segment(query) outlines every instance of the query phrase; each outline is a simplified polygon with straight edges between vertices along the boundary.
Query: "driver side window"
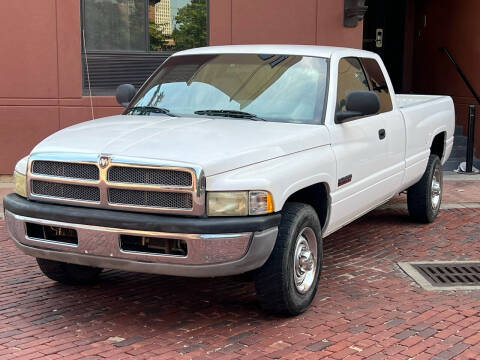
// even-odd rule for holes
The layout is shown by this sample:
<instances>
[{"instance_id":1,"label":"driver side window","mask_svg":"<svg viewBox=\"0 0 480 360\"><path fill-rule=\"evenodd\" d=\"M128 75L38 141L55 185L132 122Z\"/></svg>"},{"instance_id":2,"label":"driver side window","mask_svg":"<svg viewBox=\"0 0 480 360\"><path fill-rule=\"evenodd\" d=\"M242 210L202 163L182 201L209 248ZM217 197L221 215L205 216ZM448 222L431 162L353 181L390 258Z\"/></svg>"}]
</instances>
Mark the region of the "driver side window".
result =
<instances>
[{"instance_id":1,"label":"driver side window","mask_svg":"<svg viewBox=\"0 0 480 360\"><path fill-rule=\"evenodd\" d=\"M338 66L337 98L336 107L336 111L346 111L346 97L351 91L360 90L370 90L366 76L362 66L358 58L350 57L340 59Z\"/></svg>"}]
</instances>

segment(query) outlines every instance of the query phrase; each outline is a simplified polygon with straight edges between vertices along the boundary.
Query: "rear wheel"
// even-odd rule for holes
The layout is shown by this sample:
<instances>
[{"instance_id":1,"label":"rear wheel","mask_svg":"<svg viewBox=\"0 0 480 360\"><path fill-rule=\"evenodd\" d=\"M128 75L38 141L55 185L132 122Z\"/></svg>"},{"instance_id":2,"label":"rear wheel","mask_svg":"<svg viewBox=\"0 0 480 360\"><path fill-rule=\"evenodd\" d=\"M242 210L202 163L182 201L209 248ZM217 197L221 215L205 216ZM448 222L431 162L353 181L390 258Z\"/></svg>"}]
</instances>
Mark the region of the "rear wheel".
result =
<instances>
[{"instance_id":1,"label":"rear wheel","mask_svg":"<svg viewBox=\"0 0 480 360\"><path fill-rule=\"evenodd\" d=\"M408 189L407 194L408 209L411 217L418 222L429 223L433 222L438 214L440 208L443 186L443 178L441 168L441 162L438 155L430 155L426 170L420 181L415 184Z\"/></svg>"},{"instance_id":2,"label":"rear wheel","mask_svg":"<svg viewBox=\"0 0 480 360\"><path fill-rule=\"evenodd\" d=\"M306 310L311 303L316 293L322 265L323 245L321 234L321 225L315 210L309 205L291 202L286 204L282 214L282 218L275 246L268 260L255 274L255 285L258 299L262 308L270 312L297 315Z\"/></svg>"},{"instance_id":3,"label":"rear wheel","mask_svg":"<svg viewBox=\"0 0 480 360\"><path fill-rule=\"evenodd\" d=\"M46 259L36 258L37 262L40 269L47 277L55 281L65 284L74 285L91 284L97 281L98 277L102 270L101 268L98 268L80 265L65 263Z\"/></svg>"}]
</instances>

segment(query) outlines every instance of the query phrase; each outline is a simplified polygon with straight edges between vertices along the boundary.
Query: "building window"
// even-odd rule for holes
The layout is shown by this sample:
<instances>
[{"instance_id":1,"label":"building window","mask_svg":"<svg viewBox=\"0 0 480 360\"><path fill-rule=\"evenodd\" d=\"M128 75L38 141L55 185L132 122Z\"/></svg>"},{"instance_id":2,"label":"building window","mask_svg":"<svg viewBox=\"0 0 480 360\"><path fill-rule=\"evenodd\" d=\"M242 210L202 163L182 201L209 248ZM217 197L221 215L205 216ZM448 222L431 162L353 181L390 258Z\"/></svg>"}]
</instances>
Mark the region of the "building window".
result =
<instances>
[{"instance_id":1,"label":"building window","mask_svg":"<svg viewBox=\"0 0 480 360\"><path fill-rule=\"evenodd\" d=\"M147 49L146 9L146 2L142 0L125 0L121 1L109 0L84 0L84 22L85 38L87 51L95 50L106 51L143 51Z\"/></svg>"},{"instance_id":2,"label":"building window","mask_svg":"<svg viewBox=\"0 0 480 360\"><path fill-rule=\"evenodd\" d=\"M207 46L207 0L149 0L149 10L150 50L155 51L174 51L203 46Z\"/></svg>"},{"instance_id":3,"label":"building window","mask_svg":"<svg viewBox=\"0 0 480 360\"><path fill-rule=\"evenodd\" d=\"M208 0L81 0L82 10L82 25L85 36L85 49L83 49L83 82L84 94L88 94L88 77L86 71L86 61L88 60L91 90L94 95L110 95L114 93L117 86L124 83L131 83L138 88L148 77L171 53L180 50L208 45Z\"/></svg>"}]
</instances>

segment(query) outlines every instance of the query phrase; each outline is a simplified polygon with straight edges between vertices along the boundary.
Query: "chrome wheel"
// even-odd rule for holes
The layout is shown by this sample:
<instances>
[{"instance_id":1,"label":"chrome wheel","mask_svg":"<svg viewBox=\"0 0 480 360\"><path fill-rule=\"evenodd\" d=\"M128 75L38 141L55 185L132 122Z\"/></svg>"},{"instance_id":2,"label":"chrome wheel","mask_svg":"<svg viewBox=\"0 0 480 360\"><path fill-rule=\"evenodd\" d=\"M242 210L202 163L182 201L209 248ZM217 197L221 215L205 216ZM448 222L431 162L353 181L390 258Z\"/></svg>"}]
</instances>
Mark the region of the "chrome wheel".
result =
<instances>
[{"instance_id":1,"label":"chrome wheel","mask_svg":"<svg viewBox=\"0 0 480 360\"><path fill-rule=\"evenodd\" d=\"M317 239L315 233L312 228L307 227L302 230L297 238L294 253L294 280L297 291L302 294L306 293L312 286L315 278L317 258Z\"/></svg>"},{"instance_id":2,"label":"chrome wheel","mask_svg":"<svg viewBox=\"0 0 480 360\"><path fill-rule=\"evenodd\" d=\"M437 166L434 171L433 178L432 176L431 191L431 205L433 210L437 210L440 204L441 198L442 188L441 175L440 168L441 167Z\"/></svg>"}]
</instances>

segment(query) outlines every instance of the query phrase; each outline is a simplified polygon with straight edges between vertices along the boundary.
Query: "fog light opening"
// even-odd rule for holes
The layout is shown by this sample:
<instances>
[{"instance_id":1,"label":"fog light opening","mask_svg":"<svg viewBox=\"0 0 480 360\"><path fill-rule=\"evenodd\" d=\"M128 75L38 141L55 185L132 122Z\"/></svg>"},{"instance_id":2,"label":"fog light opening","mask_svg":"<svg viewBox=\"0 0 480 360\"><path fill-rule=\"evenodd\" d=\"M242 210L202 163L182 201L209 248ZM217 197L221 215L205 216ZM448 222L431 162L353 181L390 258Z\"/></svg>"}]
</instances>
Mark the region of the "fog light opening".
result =
<instances>
[{"instance_id":1,"label":"fog light opening","mask_svg":"<svg viewBox=\"0 0 480 360\"><path fill-rule=\"evenodd\" d=\"M186 257L188 253L187 248L187 244L184 240L176 239L171 239L151 237L145 237L129 235L120 235L120 246L123 251L147 253L150 254L157 254L175 256Z\"/></svg>"}]
</instances>

